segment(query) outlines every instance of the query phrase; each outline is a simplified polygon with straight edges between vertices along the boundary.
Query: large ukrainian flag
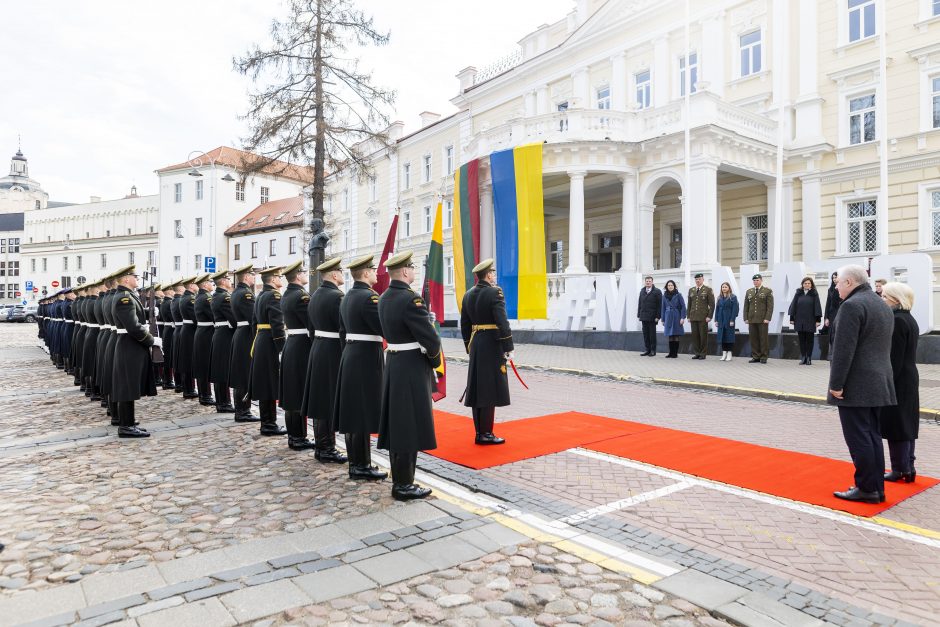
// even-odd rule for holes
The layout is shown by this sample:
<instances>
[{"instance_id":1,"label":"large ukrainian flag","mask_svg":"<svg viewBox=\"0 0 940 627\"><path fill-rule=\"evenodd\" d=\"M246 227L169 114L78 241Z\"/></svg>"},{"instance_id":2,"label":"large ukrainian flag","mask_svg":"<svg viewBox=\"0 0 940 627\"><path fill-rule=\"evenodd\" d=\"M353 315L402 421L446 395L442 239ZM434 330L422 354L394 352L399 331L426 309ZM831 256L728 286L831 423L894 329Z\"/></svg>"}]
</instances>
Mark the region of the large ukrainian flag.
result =
<instances>
[{"instance_id":1,"label":"large ukrainian flag","mask_svg":"<svg viewBox=\"0 0 940 627\"><path fill-rule=\"evenodd\" d=\"M526 145L490 154L490 158L495 220L497 280L505 296L508 317L512 319L547 319L547 285L542 178L542 143Z\"/></svg>"}]
</instances>

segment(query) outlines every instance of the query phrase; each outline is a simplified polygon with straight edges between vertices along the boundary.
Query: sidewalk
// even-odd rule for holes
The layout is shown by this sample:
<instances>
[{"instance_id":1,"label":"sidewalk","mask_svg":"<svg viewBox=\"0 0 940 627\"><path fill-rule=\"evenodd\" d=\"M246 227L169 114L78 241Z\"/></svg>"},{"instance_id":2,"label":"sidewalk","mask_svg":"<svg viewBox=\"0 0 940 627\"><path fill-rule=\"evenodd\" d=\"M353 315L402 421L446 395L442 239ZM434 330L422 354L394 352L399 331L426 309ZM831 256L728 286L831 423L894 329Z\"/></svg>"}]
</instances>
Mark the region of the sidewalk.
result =
<instances>
[{"instance_id":1,"label":"sidewalk","mask_svg":"<svg viewBox=\"0 0 940 627\"><path fill-rule=\"evenodd\" d=\"M665 359L665 353L653 357L640 357L638 352L594 349L583 349L537 344L516 344L514 362L521 368L533 368L559 372L635 380L666 385L709 389L736 394L824 404L829 372L829 361L816 361L810 366L800 366L796 360L769 360L767 364L750 364L747 357L736 357L730 362L720 362L717 356L709 356L705 361L693 360L690 355L681 355L676 359ZM940 365L919 364L922 417L940 418ZM460 339L443 338L443 348L448 359L460 361L468 358Z\"/></svg>"}]
</instances>

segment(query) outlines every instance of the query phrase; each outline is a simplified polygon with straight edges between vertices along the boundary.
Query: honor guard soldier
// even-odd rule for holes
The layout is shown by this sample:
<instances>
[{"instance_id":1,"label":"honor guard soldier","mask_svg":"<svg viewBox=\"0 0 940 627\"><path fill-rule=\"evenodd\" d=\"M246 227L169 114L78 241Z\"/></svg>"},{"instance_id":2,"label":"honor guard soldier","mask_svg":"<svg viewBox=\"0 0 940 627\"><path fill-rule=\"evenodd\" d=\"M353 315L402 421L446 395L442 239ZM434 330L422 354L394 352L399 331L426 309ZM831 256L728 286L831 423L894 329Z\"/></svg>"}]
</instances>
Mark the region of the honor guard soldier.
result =
<instances>
[{"instance_id":1,"label":"honor guard soldier","mask_svg":"<svg viewBox=\"0 0 940 627\"><path fill-rule=\"evenodd\" d=\"M175 331L173 337L173 346L172 348L174 376L174 391L181 394L184 390L184 379L180 369L180 345L182 336L183 326L181 306L185 289L183 283L185 279L181 279L174 285L175 293L170 308L172 318L173 318Z\"/></svg>"},{"instance_id":2,"label":"honor guard soldier","mask_svg":"<svg viewBox=\"0 0 940 627\"><path fill-rule=\"evenodd\" d=\"M343 347L339 311L343 293L339 287L345 283L339 257L325 261L316 268L321 277L321 286L312 294L308 307L308 316L315 331L306 371L306 384L304 389L303 412L312 419L316 445L315 458L322 463L346 463L347 457L336 450L335 445L336 426L333 421L333 409L339 363Z\"/></svg>"},{"instance_id":3,"label":"honor guard soldier","mask_svg":"<svg viewBox=\"0 0 940 627\"><path fill-rule=\"evenodd\" d=\"M762 286L762 275L756 273L752 278L754 287L747 290L745 298L743 315L745 321L748 325L749 337L752 353L752 358L749 363L761 363L766 364L769 354L769 340L768 331L770 319L774 310L774 301L772 289Z\"/></svg>"},{"instance_id":4,"label":"honor guard soldier","mask_svg":"<svg viewBox=\"0 0 940 627\"><path fill-rule=\"evenodd\" d=\"M340 304L341 328L344 332L345 344L339 366L334 405L334 422L338 431L345 434L350 479L359 480L381 480L388 476L371 464L370 434L378 432L381 409L381 394L366 393L382 380L384 365L382 329L378 313L379 295L371 289L377 280L373 254L353 259L348 266L355 282Z\"/></svg>"},{"instance_id":5,"label":"honor guard soldier","mask_svg":"<svg viewBox=\"0 0 940 627\"><path fill-rule=\"evenodd\" d=\"M195 283L198 289L194 304L194 310L196 325L193 348L192 373L197 383L199 400L200 404L206 406L215 405L216 401L212 396L209 383L210 355L214 326L214 320L211 307L212 301L211 291L214 287L211 278L211 274L207 273L197 277Z\"/></svg>"},{"instance_id":6,"label":"honor guard soldier","mask_svg":"<svg viewBox=\"0 0 940 627\"><path fill-rule=\"evenodd\" d=\"M150 347L154 345L161 346L161 340L152 336L148 330L146 313L135 291L139 277L135 273L135 265L130 265L115 274L118 286L112 300L112 316L115 326L115 351L111 392L111 398L116 407L119 421L118 436L122 438L142 438L151 435L145 430L135 426L134 402L143 396L156 396L156 388L152 364Z\"/></svg>"},{"instance_id":7,"label":"honor guard soldier","mask_svg":"<svg viewBox=\"0 0 940 627\"><path fill-rule=\"evenodd\" d=\"M392 495L395 500L408 500L428 497L432 490L414 483L417 452L436 448L431 394L434 384L433 369L439 366L442 358L440 338L432 323L424 300L409 288L415 277L415 268L411 260L412 252L408 251L393 256L385 262L391 280L388 288L379 299L378 312L384 337L387 342L387 361L383 376L382 401L379 428L378 448L388 450L393 482Z\"/></svg>"},{"instance_id":8,"label":"honor guard soldier","mask_svg":"<svg viewBox=\"0 0 940 627\"><path fill-rule=\"evenodd\" d=\"M232 308L231 297L232 283L227 270L222 270L209 277L214 281L216 289L212 297L211 308L214 325L214 330L211 343L209 375L209 380L213 385L215 396L217 413L234 413L236 408L232 405L229 384L229 370L232 338L236 328L236 321Z\"/></svg>"},{"instance_id":9,"label":"honor guard soldier","mask_svg":"<svg viewBox=\"0 0 940 627\"><path fill-rule=\"evenodd\" d=\"M112 302L117 291L117 282L115 276L111 275L105 279L107 291L102 302L102 313L105 325L103 329L103 336L100 340L98 364L97 369L99 373L99 383L103 399L102 405L107 408L107 413L111 418L111 425L119 426L119 419L117 415L117 410L110 395L113 371L114 350L116 339L116 327L113 320L113 313Z\"/></svg>"},{"instance_id":10,"label":"honor guard soldier","mask_svg":"<svg viewBox=\"0 0 940 627\"><path fill-rule=\"evenodd\" d=\"M279 356L284 346L285 338L283 318L280 307L282 278L280 266L261 270L263 288L256 301L254 310L255 334L251 347L250 390L250 399L259 401L259 412L261 420L260 433L265 436L279 436L288 433L276 423L276 406L279 390Z\"/></svg>"},{"instance_id":11,"label":"honor guard soldier","mask_svg":"<svg viewBox=\"0 0 940 627\"><path fill-rule=\"evenodd\" d=\"M167 390L173 390L174 386L173 351L173 338L175 331L175 322L172 315L171 305L175 294L175 284L163 285L163 298L158 304L160 311L162 348L164 356L162 389Z\"/></svg>"},{"instance_id":12,"label":"honor guard soldier","mask_svg":"<svg viewBox=\"0 0 940 627\"><path fill-rule=\"evenodd\" d=\"M481 445L492 445L503 444L505 440L494 435L495 408L510 405L507 369L507 363L511 358L514 347L505 306L505 300L502 289L495 285L496 275L493 259L486 259L472 269L477 278L477 284L464 294L461 310L461 334L470 357L464 405L471 408L476 432L475 443Z\"/></svg>"},{"instance_id":13,"label":"honor guard soldier","mask_svg":"<svg viewBox=\"0 0 940 627\"><path fill-rule=\"evenodd\" d=\"M256 275L251 263L235 270L236 287L232 295L231 305L236 324L232 339L229 370L229 384L234 392L235 422L259 422L259 418L251 414L251 401L247 398L250 384L251 352L252 343L255 336L254 319L254 306L255 302L254 287Z\"/></svg>"},{"instance_id":14,"label":"honor guard soldier","mask_svg":"<svg viewBox=\"0 0 940 627\"><path fill-rule=\"evenodd\" d=\"M189 399L200 398L195 387L195 378L193 368L196 326L195 313L195 303L198 290L196 283L197 276L193 276L182 281L185 289L180 302L180 313L183 324L178 346L179 354L177 362L177 367L183 377L183 399Z\"/></svg>"},{"instance_id":15,"label":"honor guard soldier","mask_svg":"<svg viewBox=\"0 0 940 627\"><path fill-rule=\"evenodd\" d=\"M84 344L85 325L83 309L85 304L86 294L85 285L81 284L75 288L76 299L73 303L73 315L75 320L72 341L71 363L72 363L73 384L80 387L83 392L85 388L81 373L81 369L82 361L81 354Z\"/></svg>"},{"instance_id":16,"label":"honor guard soldier","mask_svg":"<svg viewBox=\"0 0 940 627\"><path fill-rule=\"evenodd\" d=\"M63 315L61 348L63 364L63 368L67 374L74 375L72 357L72 342L75 326L74 321L73 305L77 296L72 288L67 288L64 294Z\"/></svg>"},{"instance_id":17,"label":"honor guard soldier","mask_svg":"<svg viewBox=\"0 0 940 627\"><path fill-rule=\"evenodd\" d=\"M307 438L307 421L302 409L307 366L311 344L312 325L306 310L311 297L304 286L308 283L308 277L301 260L283 268L284 277L288 284L280 303L286 334L286 341L281 357L279 385L280 406L285 411L285 420L288 436L288 447L294 450L315 449L315 444Z\"/></svg>"},{"instance_id":18,"label":"honor guard soldier","mask_svg":"<svg viewBox=\"0 0 940 627\"><path fill-rule=\"evenodd\" d=\"M162 284L155 283L150 291L150 298L145 305L148 316L148 318L152 301L154 321L157 331L156 337L160 337L162 342L163 323L161 319L161 313L160 309L163 299ZM163 386L165 371L163 363L153 364L156 379L155 382L158 389Z\"/></svg>"},{"instance_id":19,"label":"honor guard soldier","mask_svg":"<svg viewBox=\"0 0 940 627\"><path fill-rule=\"evenodd\" d=\"M695 286L689 289L687 304L687 316L691 324L692 333L693 359L706 360L707 348L708 325L714 315L715 305L715 298L712 288L704 284L704 276L701 272L694 276Z\"/></svg>"},{"instance_id":20,"label":"honor guard soldier","mask_svg":"<svg viewBox=\"0 0 940 627\"><path fill-rule=\"evenodd\" d=\"M100 308L97 304L99 298L100 282L94 282L86 286L87 295L85 309L86 330L83 342L82 357L82 375L85 382L85 394L93 401L100 401L100 393L96 386L95 371L97 348L97 343L100 326L97 314Z\"/></svg>"}]
</instances>

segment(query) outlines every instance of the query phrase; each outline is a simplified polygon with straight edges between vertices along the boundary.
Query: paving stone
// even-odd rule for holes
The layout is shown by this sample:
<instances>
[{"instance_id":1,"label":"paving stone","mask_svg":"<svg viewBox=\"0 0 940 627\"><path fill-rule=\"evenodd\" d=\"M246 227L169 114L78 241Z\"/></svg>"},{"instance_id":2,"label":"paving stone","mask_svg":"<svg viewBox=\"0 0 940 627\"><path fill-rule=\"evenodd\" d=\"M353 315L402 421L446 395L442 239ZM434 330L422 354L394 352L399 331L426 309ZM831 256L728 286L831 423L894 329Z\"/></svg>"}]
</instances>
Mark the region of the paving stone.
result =
<instances>
[{"instance_id":1,"label":"paving stone","mask_svg":"<svg viewBox=\"0 0 940 627\"><path fill-rule=\"evenodd\" d=\"M409 548L404 551L416 556L424 562L428 563L436 570L444 569L477 559L485 555L484 551L468 543L453 537L446 537Z\"/></svg>"},{"instance_id":2,"label":"paving stone","mask_svg":"<svg viewBox=\"0 0 940 627\"><path fill-rule=\"evenodd\" d=\"M238 582L226 582L213 586L196 590L189 592L184 595L185 600L189 603L203 599L217 596L242 588Z\"/></svg>"},{"instance_id":3,"label":"paving stone","mask_svg":"<svg viewBox=\"0 0 940 627\"><path fill-rule=\"evenodd\" d=\"M735 602L729 603L714 610L715 614L737 624L759 627L775 627L781 625L800 627L816 627L825 624L821 620L755 593L751 593Z\"/></svg>"},{"instance_id":4,"label":"paving stone","mask_svg":"<svg viewBox=\"0 0 940 627\"><path fill-rule=\"evenodd\" d=\"M416 536L408 536L385 543L384 546L391 551L395 551L417 545L422 543L422 540Z\"/></svg>"},{"instance_id":5,"label":"paving stone","mask_svg":"<svg viewBox=\"0 0 940 627\"><path fill-rule=\"evenodd\" d=\"M686 599L698 606L710 611L729 603L747 594L747 590L693 570L687 570L660 580L653 584L655 588Z\"/></svg>"},{"instance_id":6,"label":"paving stone","mask_svg":"<svg viewBox=\"0 0 940 627\"><path fill-rule=\"evenodd\" d=\"M270 566L265 562L258 563L245 566L212 574L211 576L215 579L223 581L234 581L245 577L270 571Z\"/></svg>"},{"instance_id":7,"label":"paving stone","mask_svg":"<svg viewBox=\"0 0 940 627\"><path fill-rule=\"evenodd\" d=\"M215 598L210 598L141 616L136 620L141 627L165 627L170 624L174 627L205 627L209 626L228 627L235 625L236 621L220 601Z\"/></svg>"},{"instance_id":8,"label":"paving stone","mask_svg":"<svg viewBox=\"0 0 940 627\"><path fill-rule=\"evenodd\" d=\"M333 568L334 568L343 564L340 560L332 559L322 559L310 562L303 564L301 564L297 567L300 572L305 573L311 573Z\"/></svg>"},{"instance_id":9,"label":"paving stone","mask_svg":"<svg viewBox=\"0 0 940 627\"><path fill-rule=\"evenodd\" d=\"M311 561L316 561L322 557L318 552L312 551L305 551L307 552L297 553L283 557L272 559L267 562L274 568L281 568Z\"/></svg>"},{"instance_id":10,"label":"paving stone","mask_svg":"<svg viewBox=\"0 0 940 627\"><path fill-rule=\"evenodd\" d=\"M460 529L454 526L442 526L420 534L420 538L425 541L429 541L459 533Z\"/></svg>"},{"instance_id":11,"label":"paving stone","mask_svg":"<svg viewBox=\"0 0 940 627\"><path fill-rule=\"evenodd\" d=\"M80 609L87 605L80 584L69 584L34 593L15 596L11 598L0 599L0 614L4 621L13 624L26 623Z\"/></svg>"},{"instance_id":12,"label":"paving stone","mask_svg":"<svg viewBox=\"0 0 940 627\"><path fill-rule=\"evenodd\" d=\"M190 581L187 581L149 591L147 593L151 600L155 601L202 588L212 585L214 582L210 577L204 577Z\"/></svg>"},{"instance_id":13,"label":"paving stone","mask_svg":"<svg viewBox=\"0 0 940 627\"><path fill-rule=\"evenodd\" d=\"M67 613L60 614L35 621L22 624L21 627L58 627L76 622L76 612L65 612Z\"/></svg>"},{"instance_id":14,"label":"paving stone","mask_svg":"<svg viewBox=\"0 0 940 627\"><path fill-rule=\"evenodd\" d=\"M398 536L390 532L385 532L362 538L361 541L367 546L371 546L385 543L396 540Z\"/></svg>"},{"instance_id":15,"label":"paving stone","mask_svg":"<svg viewBox=\"0 0 940 627\"><path fill-rule=\"evenodd\" d=\"M81 586L88 604L97 604L125 597L138 592L163 587L168 583L156 566L148 566L124 572L103 574L97 573L86 578L76 585Z\"/></svg>"},{"instance_id":16,"label":"paving stone","mask_svg":"<svg viewBox=\"0 0 940 627\"><path fill-rule=\"evenodd\" d=\"M184 598L180 595L171 597L130 608L127 612L129 617L134 618L144 615L184 604Z\"/></svg>"},{"instance_id":17,"label":"paving stone","mask_svg":"<svg viewBox=\"0 0 940 627\"><path fill-rule=\"evenodd\" d=\"M402 523L383 512L377 512L368 515L345 519L335 523L338 528L351 536L352 538L359 539L370 537L379 533L389 532L402 527Z\"/></svg>"},{"instance_id":18,"label":"paving stone","mask_svg":"<svg viewBox=\"0 0 940 627\"><path fill-rule=\"evenodd\" d=\"M222 595L219 599L236 621L241 622L254 620L280 612L288 608L304 605L310 602L310 597L290 581L282 580L266 584L242 589Z\"/></svg>"},{"instance_id":19,"label":"paving stone","mask_svg":"<svg viewBox=\"0 0 940 627\"><path fill-rule=\"evenodd\" d=\"M422 532L422 529L414 525L410 525L412 526L403 527L392 531L391 533L396 536L400 538L417 534Z\"/></svg>"},{"instance_id":20,"label":"paving stone","mask_svg":"<svg viewBox=\"0 0 940 627\"><path fill-rule=\"evenodd\" d=\"M120 610L75 623L75 627L97 627L121 621L126 617L124 611Z\"/></svg>"},{"instance_id":21,"label":"paving stone","mask_svg":"<svg viewBox=\"0 0 940 627\"><path fill-rule=\"evenodd\" d=\"M355 551L351 551L342 556L342 562L350 563L390 552L386 547L379 545L377 546L368 546L365 548Z\"/></svg>"},{"instance_id":22,"label":"paving stone","mask_svg":"<svg viewBox=\"0 0 940 627\"><path fill-rule=\"evenodd\" d=\"M430 572L436 568L429 563L408 551L418 547L411 549L393 552L356 562L354 567L368 577L383 586Z\"/></svg>"},{"instance_id":23,"label":"paving stone","mask_svg":"<svg viewBox=\"0 0 940 627\"><path fill-rule=\"evenodd\" d=\"M243 581L246 586L251 586L263 584L282 579L295 577L301 574L299 570L291 567L292 568L284 568L259 574L248 578Z\"/></svg>"},{"instance_id":24,"label":"paving stone","mask_svg":"<svg viewBox=\"0 0 940 627\"><path fill-rule=\"evenodd\" d=\"M421 501L413 501L404 503L396 503L395 506L387 508L384 513L398 521L400 523L399 527L404 526L417 525L435 519L442 517L442 512L438 509L429 503Z\"/></svg>"},{"instance_id":25,"label":"paving stone","mask_svg":"<svg viewBox=\"0 0 940 627\"><path fill-rule=\"evenodd\" d=\"M330 558L360 549L367 548L365 544L359 540L354 539L320 548L319 553L325 558Z\"/></svg>"},{"instance_id":26,"label":"paving stone","mask_svg":"<svg viewBox=\"0 0 940 627\"><path fill-rule=\"evenodd\" d=\"M336 598L375 588L377 584L371 579L358 570L348 565L343 565L332 569L301 576L294 579L293 583L316 603L321 603Z\"/></svg>"},{"instance_id":27,"label":"paving stone","mask_svg":"<svg viewBox=\"0 0 940 627\"><path fill-rule=\"evenodd\" d=\"M98 604L84 608L78 611L79 620L83 620L125 609L132 606L146 603L145 597L140 594L136 594L107 602Z\"/></svg>"}]
</instances>

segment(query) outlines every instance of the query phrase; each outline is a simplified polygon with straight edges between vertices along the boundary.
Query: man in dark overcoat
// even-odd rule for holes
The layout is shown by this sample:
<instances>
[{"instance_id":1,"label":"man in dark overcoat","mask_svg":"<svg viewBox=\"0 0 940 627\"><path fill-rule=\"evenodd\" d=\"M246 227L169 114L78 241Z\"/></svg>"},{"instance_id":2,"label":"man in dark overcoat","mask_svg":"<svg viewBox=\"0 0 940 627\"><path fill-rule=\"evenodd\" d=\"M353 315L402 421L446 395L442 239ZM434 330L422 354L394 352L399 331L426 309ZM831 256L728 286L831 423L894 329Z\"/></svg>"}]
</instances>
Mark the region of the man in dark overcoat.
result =
<instances>
[{"instance_id":1,"label":"man in dark overcoat","mask_svg":"<svg viewBox=\"0 0 940 627\"><path fill-rule=\"evenodd\" d=\"M256 301L254 310L255 334L250 353L251 357L250 380L250 398L259 402L260 426L260 434L266 436L278 436L286 434L286 430L280 427L276 421L276 406L279 390L279 357L285 342L285 332L282 313L280 308L282 271L279 266L260 271L263 287Z\"/></svg>"},{"instance_id":2,"label":"man in dark overcoat","mask_svg":"<svg viewBox=\"0 0 940 627\"><path fill-rule=\"evenodd\" d=\"M87 295L84 310L86 329L83 340L82 357L82 364L81 368L85 386L85 395L94 401L100 401L100 394L95 383L95 365L97 350L97 340L99 332L99 322L96 312L100 286L100 282L94 282L86 286Z\"/></svg>"},{"instance_id":3,"label":"man in dark overcoat","mask_svg":"<svg viewBox=\"0 0 940 627\"><path fill-rule=\"evenodd\" d=\"M160 312L162 348L164 356L162 389L173 390L175 372L173 366L173 339L175 332L175 322L173 318L171 307L175 293L176 283L163 286L163 297L157 304Z\"/></svg>"},{"instance_id":4,"label":"man in dark overcoat","mask_svg":"<svg viewBox=\"0 0 940 627\"><path fill-rule=\"evenodd\" d=\"M195 310L195 303L198 290L196 282L198 276L192 276L183 281L185 289L180 302L180 312L183 323L178 347L179 351L177 366L183 378L183 399L194 399L199 398L195 383L195 374L193 368L196 329Z\"/></svg>"},{"instance_id":5,"label":"man in dark overcoat","mask_svg":"<svg viewBox=\"0 0 940 627\"><path fill-rule=\"evenodd\" d=\"M370 434L378 432L381 407L381 395L376 383L382 380L384 364L382 329L378 314L379 295L371 288L378 280L372 254L353 259L348 266L355 283L343 299L340 308L340 327L344 334L345 344L339 364L334 405L334 423L338 431L344 433L349 464L349 477L355 480L382 480L388 475L371 464Z\"/></svg>"},{"instance_id":6,"label":"man in dark overcoat","mask_svg":"<svg viewBox=\"0 0 940 627\"><path fill-rule=\"evenodd\" d=\"M155 396L157 392L152 364L150 347L154 345L161 346L161 338L154 338L149 331L145 310L135 291L138 281L134 265L130 265L116 272L117 287L111 302L112 316L115 327L115 352L113 366L111 397L115 405L119 422L118 437L123 438L136 438L149 437L149 433L135 425L134 402L143 396Z\"/></svg>"},{"instance_id":7,"label":"man in dark overcoat","mask_svg":"<svg viewBox=\"0 0 940 627\"><path fill-rule=\"evenodd\" d=\"M279 393L280 405L285 414L285 420L288 436L288 447L293 450L315 449L315 443L307 438L307 420L302 410L308 360L311 344L312 326L307 312L310 296L305 287L308 282L308 275L301 260L284 267L284 277L288 284L281 300L281 310L285 325L286 341L281 357L279 384L280 388Z\"/></svg>"},{"instance_id":8,"label":"man in dark overcoat","mask_svg":"<svg viewBox=\"0 0 940 627\"><path fill-rule=\"evenodd\" d=\"M175 285L175 293L172 300L170 308L172 318L173 318L175 331L173 337L173 345L172 349L174 376L174 391L181 394L184 390L184 378L180 368L181 353L180 346L183 333L183 321L181 307L185 290L184 279L180 279Z\"/></svg>"},{"instance_id":9,"label":"man in dark overcoat","mask_svg":"<svg viewBox=\"0 0 940 627\"><path fill-rule=\"evenodd\" d=\"M477 284L465 293L462 301L460 325L462 338L470 357L464 405L472 408L476 444L491 445L503 444L505 440L494 435L495 408L510 405L507 368L514 347L502 289L495 285L496 275L493 259L486 259L472 268L477 280Z\"/></svg>"},{"instance_id":10,"label":"man in dark overcoat","mask_svg":"<svg viewBox=\"0 0 940 627\"><path fill-rule=\"evenodd\" d=\"M86 294L85 284L81 284L75 289L76 297L72 307L74 321L73 328L71 356L72 372L74 379L73 384L80 387L80 391L84 391L84 383L81 374L81 353L84 343L85 326L83 309L85 304Z\"/></svg>"},{"instance_id":11,"label":"man in dark overcoat","mask_svg":"<svg viewBox=\"0 0 940 627\"><path fill-rule=\"evenodd\" d=\"M99 360L100 376L100 385L105 402L103 404L107 409L107 414L110 418L113 426L119 426L119 418L117 414L117 409L110 394L113 376L113 366L114 352L117 336L115 323L113 317L113 302L117 289L117 280L113 275L106 278L106 285L108 289L105 299L102 304L102 312L106 326L104 339L101 348Z\"/></svg>"},{"instance_id":12,"label":"man in dark overcoat","mask_svg":"<svg viewBox=\"0 0 940 627\"><path fill-rule=\"evenodd\" d=\"M656 356L656 328L660 318L662 305L662 291L654 285L653 277L647 275L644 279L644 286L640 291L638 298L637 317L641 323L645 350L640 356Z\"/></svg>"},{"instance_id":13,"label":"man in dark overcoat","mask_svg":"<svg viewBox=\"0 0 940 627\"><path fill-rule=\"evenodd\" d=\"M340 310L343 294L340 288L344 281L340 257L325 261L316 268L321 277L321 286L312 294L308 307L308 315L314 331L314 337L308 361L303 403L304 414L312 418L316 445L315 458L322 463L346 463L347 457L338 452L335 446L335 435L337 427L334 421L334 403L339 366L344 340L341 333Z\"/></svg>"},{"instance_id":14,"label":"man in dark overcoat","mask_svg":"<svg viewBox=\"0 0 940 627\"><path fill-rule=\"evenodd\" d=\"M207 273L197 277L195 283L198 289L195 299L194 310L196 325L193 348L192 372L197 384L200 404L206 406L215 405L216 401L213 397L210 389L209 376L212 338L215 324L212 312L212 292L213 286L211 274Z\"/></svg>"},{"instance_id":15,"label":"man in dark overcoat","mask_svg":"<svg viewBox=\"0 0 940 627\"><path fill-rule=\"evenodd\" d=\"M229 367L229 385L234 391L235 422L257 422L261 419L251 413L251 402L247 395L250 386L251 352L252 343L255 336L254 315L255 296L254 289L256 275L251 263L236 269L234 273L237 284L232 296L231 303L232 311L236 326L232 337Z\"/></svg>"},{"instance_id":16,"label":"man in dark overcoat","mask_svg":"<svg viewBox=\"0 0 940 627\"><path fill-rule=\"evenodd\" d=\"M839 268L837 288L842 301L831 331L834 335L831 356L828 403L838 407L843 434L855 467L855 485L846 490L833 493L838 498L876 504L884 501L884 474L885 464L879 416L882 407L897 404L890 356L894 319L892 311L871 289L866 269L856 264Z\"/></svg>"},{"instance_id":17,"label":"man in dark overcoat","mask_svg":"<svg viewBox=\"0 0 940 627\"><path fill-rule=\"evenodd\" d=\"M388 450L393 480L392 495L397 501L424 498L431 494L431 489L414 484L417 451L436 449L432 401L433 369L439 366L442 358L440 337L434 327L424 300L409 287L415 278L415 268L412 262L412 252L408 251L393 256L384 263L391 278L389 287L379 299L378 311L384 337L388 343L386 365L383 376L382 395L382 409L380 414L378 448Z\"/></svg>"},{"instance_id":18,"label":"man in dark overcoat","mask_svg":"<svg viewBox=\"0 0 940 627\"><path fill-rule=\"evenodd\" d=\"M211 305L214 327L211 343L209 373L209 380L213 385L217 413L235 413L235 408L232 404L229 383L229 374L232 338L237 324L232 308L231 299L232 284L228 271L223 269L210 276L216 288L212 298Z\"/></svg>"}]
</instances>

